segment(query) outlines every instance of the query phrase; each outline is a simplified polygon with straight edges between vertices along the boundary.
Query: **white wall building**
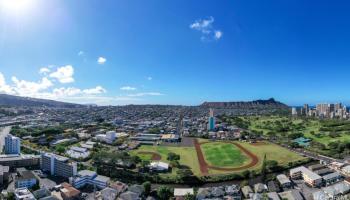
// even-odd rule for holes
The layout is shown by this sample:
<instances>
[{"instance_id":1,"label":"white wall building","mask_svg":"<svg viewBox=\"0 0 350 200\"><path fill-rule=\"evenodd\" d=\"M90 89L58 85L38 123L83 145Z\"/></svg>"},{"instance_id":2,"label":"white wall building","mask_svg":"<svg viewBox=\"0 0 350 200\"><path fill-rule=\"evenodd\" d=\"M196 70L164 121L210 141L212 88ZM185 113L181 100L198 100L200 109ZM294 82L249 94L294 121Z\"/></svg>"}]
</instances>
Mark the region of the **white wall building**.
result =
<instances>
[{"instance_id":1,"label":"white wall building","mask_svg":"<svg viewBox=\"0 0 350 200\"><path fill-rule=\"evenodd\" d=\"M96 188L102 189L107 187L110 181L110 178L105 176L98 175L96 172L88 170L81 170L83 171L79 171L77 176L73 177L70 178L70 182L75 188L79 188L83 187L88 184L88 185L92 185L98 187Z\"/></svg>"},{"instance_id":2,"label":"white wall building","mask_svg":"<svg viewBox=\"0 0 350 200\"><path fill-rule=\"evenodd\" d=\"M21 143L20 138L13 136L9 134L5 138L5 154L20 154L20 149Z\"/></svg>"},{"instance_id":3,"label":"white wall building","mask_svg":"<svg viewBox=\"0 0 350 200\"><path fill-rule=\"evenodd\" d=\"M43 171L50 172L51 175L59 176L67 178L74 176L77 174L77 163L75 162L70 162L68 158L51 153L43 153L41 156L41 168Z\"/></svg>"}]
</instances>

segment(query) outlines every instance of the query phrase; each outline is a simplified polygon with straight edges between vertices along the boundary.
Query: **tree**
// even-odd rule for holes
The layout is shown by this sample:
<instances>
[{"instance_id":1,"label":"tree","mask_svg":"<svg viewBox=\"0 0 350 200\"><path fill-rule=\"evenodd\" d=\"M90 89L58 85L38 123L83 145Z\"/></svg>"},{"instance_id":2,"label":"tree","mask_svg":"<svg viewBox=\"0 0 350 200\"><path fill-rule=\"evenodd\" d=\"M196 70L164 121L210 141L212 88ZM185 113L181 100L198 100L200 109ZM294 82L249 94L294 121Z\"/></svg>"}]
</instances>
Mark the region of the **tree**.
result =
<instances>
[{"instance_id":1,"label":"tree","mask_svg":"<svg viewBox=\"0 0 350 200\"><path fill-rule=\"evenodd\" d=\"M179 167L180 165L178 161L176 160L172 160L174 161L170 161L170 166L173 167Z\"/></svg>"},{"instance_id":2,"label":"tree","mask_svg":"<svg viewBox=\"0 0 350 200\"><path fill-rule=\"evenodd\" d=\"M147 182L144 182L143 185L144 191L144 195L147 196L151 193L151 184L148 180Z\"/></svg>"},{"instance_id":3,"label":"tree","mask_svg":"<svg viewBox=\"0 0 350 200\"><path fill-rule=\"evenodd\" d=\"M278 162L274 160L268 160L267 162L266 160L266 165L267 169L271 170L272 171L278 167Z\"/></svg>"},{"instance_id":4,"label":"tree","mask_svg":"<svg viewBox=\"0 0 350 200\"><path fill-rule=\"evenodd\" d=\"M157 194L160 200L169 200L170 198L171 196L172 198L172 191L169 187L165 186L160 186L157 191Z\"/></svg>"},{"instance_id":5,"label":"tree","mask_svg":"<svg viewBox=\"0 0 350 200\"><path fill-rule=\"evenodd\" d=\"M65 147L63 145L60 145L56 146L55 150L56 148L56 150L59 154L63 154L65 151Z\"/></svg>"},{"instance_id":6,"label":"tree","mask_svg":"<svg viewBox=\"0 0 350 200\"><path fill-rule=\"evenodd\" d=\"M242 172L242 176L245 178L249 178L250 174L250 171L248 170L246 170Z\"/></svg>"},{"instance_id":7,"label":"tree","mask_svg":"<svg viewBox=\"0 0 350 200\"><path fill-rule=\"evenodd\" d=\"M146 160L142 160L141 163L141 167L144 168L150 165L150 161Z\"/></svg>"},{"instance_id":8,"label":"tree","mask_svg":"<svg viewBox=\"0 0 350 200\"><path fill-rule=\"evenodd\" d=\"M170 152L169 154L168 152L167 159L167 160L171 161L180 160L180 155L176 154L172 152Z\"/></svg>"},{"instance_id":9,"label":"tree","mask_svg":"<svg viewBox=\"0 0 350 200\"><path fill-rule=\"evenodd\" d=\"M184 200L195 200L195 198L196 200L195 195L187 193L184 197Z\"/></svg>"},{"instance_id":10,"label":"tree","mask_svg":"<svg viewBox=\"0 0 350 200\"><path fill-rule=\"evenodd\" d=\"M193 175L193 172L189 169L180 169L176 172L180 179L183 179L189 177Z\"/></svg>"}]
</instances>

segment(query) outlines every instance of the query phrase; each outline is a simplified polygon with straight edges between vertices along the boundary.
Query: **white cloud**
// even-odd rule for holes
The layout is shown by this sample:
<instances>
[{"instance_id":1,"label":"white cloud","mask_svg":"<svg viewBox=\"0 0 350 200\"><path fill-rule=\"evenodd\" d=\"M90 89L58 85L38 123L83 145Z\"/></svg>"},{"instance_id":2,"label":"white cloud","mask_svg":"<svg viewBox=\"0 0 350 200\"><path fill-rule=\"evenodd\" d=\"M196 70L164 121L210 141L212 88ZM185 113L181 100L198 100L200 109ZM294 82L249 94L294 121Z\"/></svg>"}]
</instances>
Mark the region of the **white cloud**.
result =
<instances>
[{"instance_id":1,"label":"white cloud","mask_svg":"<svg viewBox=\"0 0 350 200\"><path fill-rule=\"evenodd\" d=\"M86 94L100 94L105 93L107 92L105 88L104 90L104 88L100 86L95 86L97 87L83 90L83 93Z\"/></svg>"},{"instance_id":2,"label":"white cloud","mask_svg":"<svg viewBox=\"0 0 350 200\"><path fill-rule=\"evenodd\" d=\"M99 57L97 61L99 65L100 64L104 64L107 60L107 59L103 57Z\"/></svg>"},{"instance_id":3,"label":"white cloud","mask_svg":"<svg viewBox=\"0 0 350 200\"><path fill-rule=\"evenodd\" d=\"M47 67L42 67L41 69L40 67L39 74L46 74L50 72L50 69Z\"/></svg>"},{"instance_id":4,"label":"white cloud","mask_svg":"<svg viewBox=\"0 0 350 200\"><path fill-rule=\"evenodd\" d=\"M14 92L10 86L6 84L5 78L3 74L0 71L0 93L13 94L14 94Z\"/></svg>"},{"instance_id":5,"label":"white cloud","mask_svg":"<svg viewBox=\"0 0 350 200\"><path fill-rule=\"evenodd\" d=\"M141 97L150 96L160 96L164 94L157 92L147 92L116 96L115 97L111 96L104 95L102 94L107 93L106 89L101 86L83 89L74 87L54 87L54 83L47 77L43 77L38 81L33 81L21 80L15 76L11 78L12 80L10 84L6 83L5 77L0 71L0 93L22 96L55 100L82 104L89 103L95 103L101 105L121 105L134 104L145 103L145 99ZM55 77L51 77L58 79L63 77L57 76L55 74L66 74L61 72L62 67L51 73ZM127 87L133 88L128 86L124 86Z\"/></svg>"},{"instance_id":6,"label":"white cloud","mask_svg":"<svg viewBox=\"0 0 350 200\"><path fill-rule=\"evenodd\" d=\"M202 32L203 33L207 33L212 27L213 21L214 23L214 19L211 15L209 18L205 19L201 19L197 20L193 23L190 26L191 29L194 29Z\"/></svg>"},{"instance_id":7,"label":"white cloud","mask_svg":"<svg viewBox=\"0 0 350 200\"><path fill-rule=\"evenodd\" d=\"M164 95L164 94L157 92L144 92L146 93L142 93L128 94L127 96L131 97L135 97L150 96L160 96Z\"/></svg>"},{"instance_id":8,"label":"white cloud","mask_svg":"<svg viewBox=\"0 0 350 200\"><path fill-rule=\"evenodd\" d=\"M58 67L56 71L50 74L51 79L52 78L56 78L59 82L64 83L69 83L74 82L74 78L73 77L74 73L74 69L71 65L67 65L67 66Z\"/></svg>"},{"instance_id":9,"label":"white cloud","mask_svg":"<svg viewBox=\"0 0 350 200\"><path fill-rule=\"evenodd\" d=\"M120 88L120 90L129 91L133 91L137 89L137 88L129 86L124 86Z\"/></svg>"},{"instance_id":10,"label":"white cloud","mask_svg":"<svg viewBox=\"0 0 350 200\"><path fill-rule=\"evenodd\" d=\"M216 30L215 33L215 39L217 39L217 40L221 38L223 34L222 31L218 30Z\"/></svg>"},{"instance_id":11,"label":"white cloud","mask_svg":"<svg viewBox=\"0 0 350 200\"><path fill-rule=\"evenodd\" d=\"M191 29L196 30L201 32L201 40L204 41L209 41L214 39L217 40L221 38L223 34L224 33L220 30L216 30L213 28L214 18L215 17L210 16L210 17L203 19L199 19L197 20L189 26Z\"/></svg>"},{"instance_id":12,"label":"white cloud","mask_svg":"<svg viewBox=\"0 0 350 200\"><path fill-rule=\"evenodd\" d=\"M83 51L79 51L78 54L78 56L82 56L85 55L85 52Z\"/></svg>"},{"instance_id":13,"label":"white cloud","mask_svg":"<svg viewBox=\"0 0 350 200\"><path fill-rule=\"evenodd\" d=\"M52 86L53 86L53 83L47 78L46 77L42 78L42 80L38 82L34 82L23 80L19 80L17 77L13 76L12 79L12 83L13 81L14 85L12 88L13 91L17 94L21 96L31 96L42 91L47 89Z\"/></svg>"},{"instance_id":14,"label":"white cloud","mask_svg":"<svg viewBox=\"0 0 350 200\"><path fill-rule=\"evenodd\" d=\"M66 88L63 87L59 88L55 88L52 92L54 96L54 97L58 98L72 96L80 95L82 91L80 89L72 87Z\"/></svg>"},{"instance_id":15,"label":"white cloud","mask_svg":"<svg viewBox=\"0 0 350 200\"><path fill-rule=\"evenodd\" d=\"M147 80L151 81L153 78L149 76L148 78L147 76Z\"/></svg>"}]
</instances>

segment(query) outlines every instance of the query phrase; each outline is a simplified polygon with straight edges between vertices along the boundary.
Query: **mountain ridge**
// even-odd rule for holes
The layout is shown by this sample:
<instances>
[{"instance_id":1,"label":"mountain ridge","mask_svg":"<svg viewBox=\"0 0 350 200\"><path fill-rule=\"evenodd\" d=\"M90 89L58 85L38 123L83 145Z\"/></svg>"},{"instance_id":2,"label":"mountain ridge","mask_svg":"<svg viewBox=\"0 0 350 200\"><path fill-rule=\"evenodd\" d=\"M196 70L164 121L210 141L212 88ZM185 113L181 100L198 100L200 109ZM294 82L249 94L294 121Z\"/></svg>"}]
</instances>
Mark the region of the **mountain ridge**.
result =
<instances>
[{"instance_id":1,"label":"mountain ridge","mask_svg":"<svg viewBox=\"0 0 350 200\"><path fill-rule=\"evenodd\" d=\"M85 107L84 105L71 103L64 102L52 100L35 98L18 96L5 94L0 94L0 106L17 106L36 107L40 107L45 106L43 107L58 108L78 108Z\"/></svg>"}]
</instances>

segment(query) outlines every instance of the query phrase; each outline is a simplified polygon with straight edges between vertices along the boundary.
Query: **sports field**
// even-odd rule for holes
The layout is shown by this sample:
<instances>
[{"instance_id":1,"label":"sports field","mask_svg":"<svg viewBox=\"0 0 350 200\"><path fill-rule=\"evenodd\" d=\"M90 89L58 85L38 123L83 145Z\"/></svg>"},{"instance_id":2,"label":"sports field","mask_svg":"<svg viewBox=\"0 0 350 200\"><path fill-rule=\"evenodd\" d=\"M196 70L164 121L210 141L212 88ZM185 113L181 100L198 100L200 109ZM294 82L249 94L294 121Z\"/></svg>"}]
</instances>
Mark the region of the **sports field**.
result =
<instances>
[{"instance_id":1,"label":"sports field","mask_svg":"<svg viewBox=\"0 0 350 200\"><path fill-rule=\"evenodd\" d=\"M253 170L260 169L262 165L262 161L265 154L268 160L276 160L281 165L288 165L289 162L292 162L305 159L305 158L297 154L279 146L268 142L264 142L253 144L235 141L234 142L228 141L220 141L216 142L203 139L194 139L194 146L192 147L154 146L144 145L135 150L131 151L131 154L139 156L142 160L160 160L169 163L167 159L168 153L172 152L180 155L180 164L190 167L194 174L198 176L209 175L233 173L239 173L245 170Z\"/></svg>"},{"instance_id":2,"label":"sports field","mask_svg":"<svg viewBox=\"0 0 350 200\"><path fill-rule=\"evenodd\" d=\"M213 166L230 167L237 167L243 165L249 158L241 152L241 150L237 148L234 144L216 142L218 143L206 143L202 145L201 146L202 149L204 154L205 159L207 163Z\"/></svg>"}]
</instances>

